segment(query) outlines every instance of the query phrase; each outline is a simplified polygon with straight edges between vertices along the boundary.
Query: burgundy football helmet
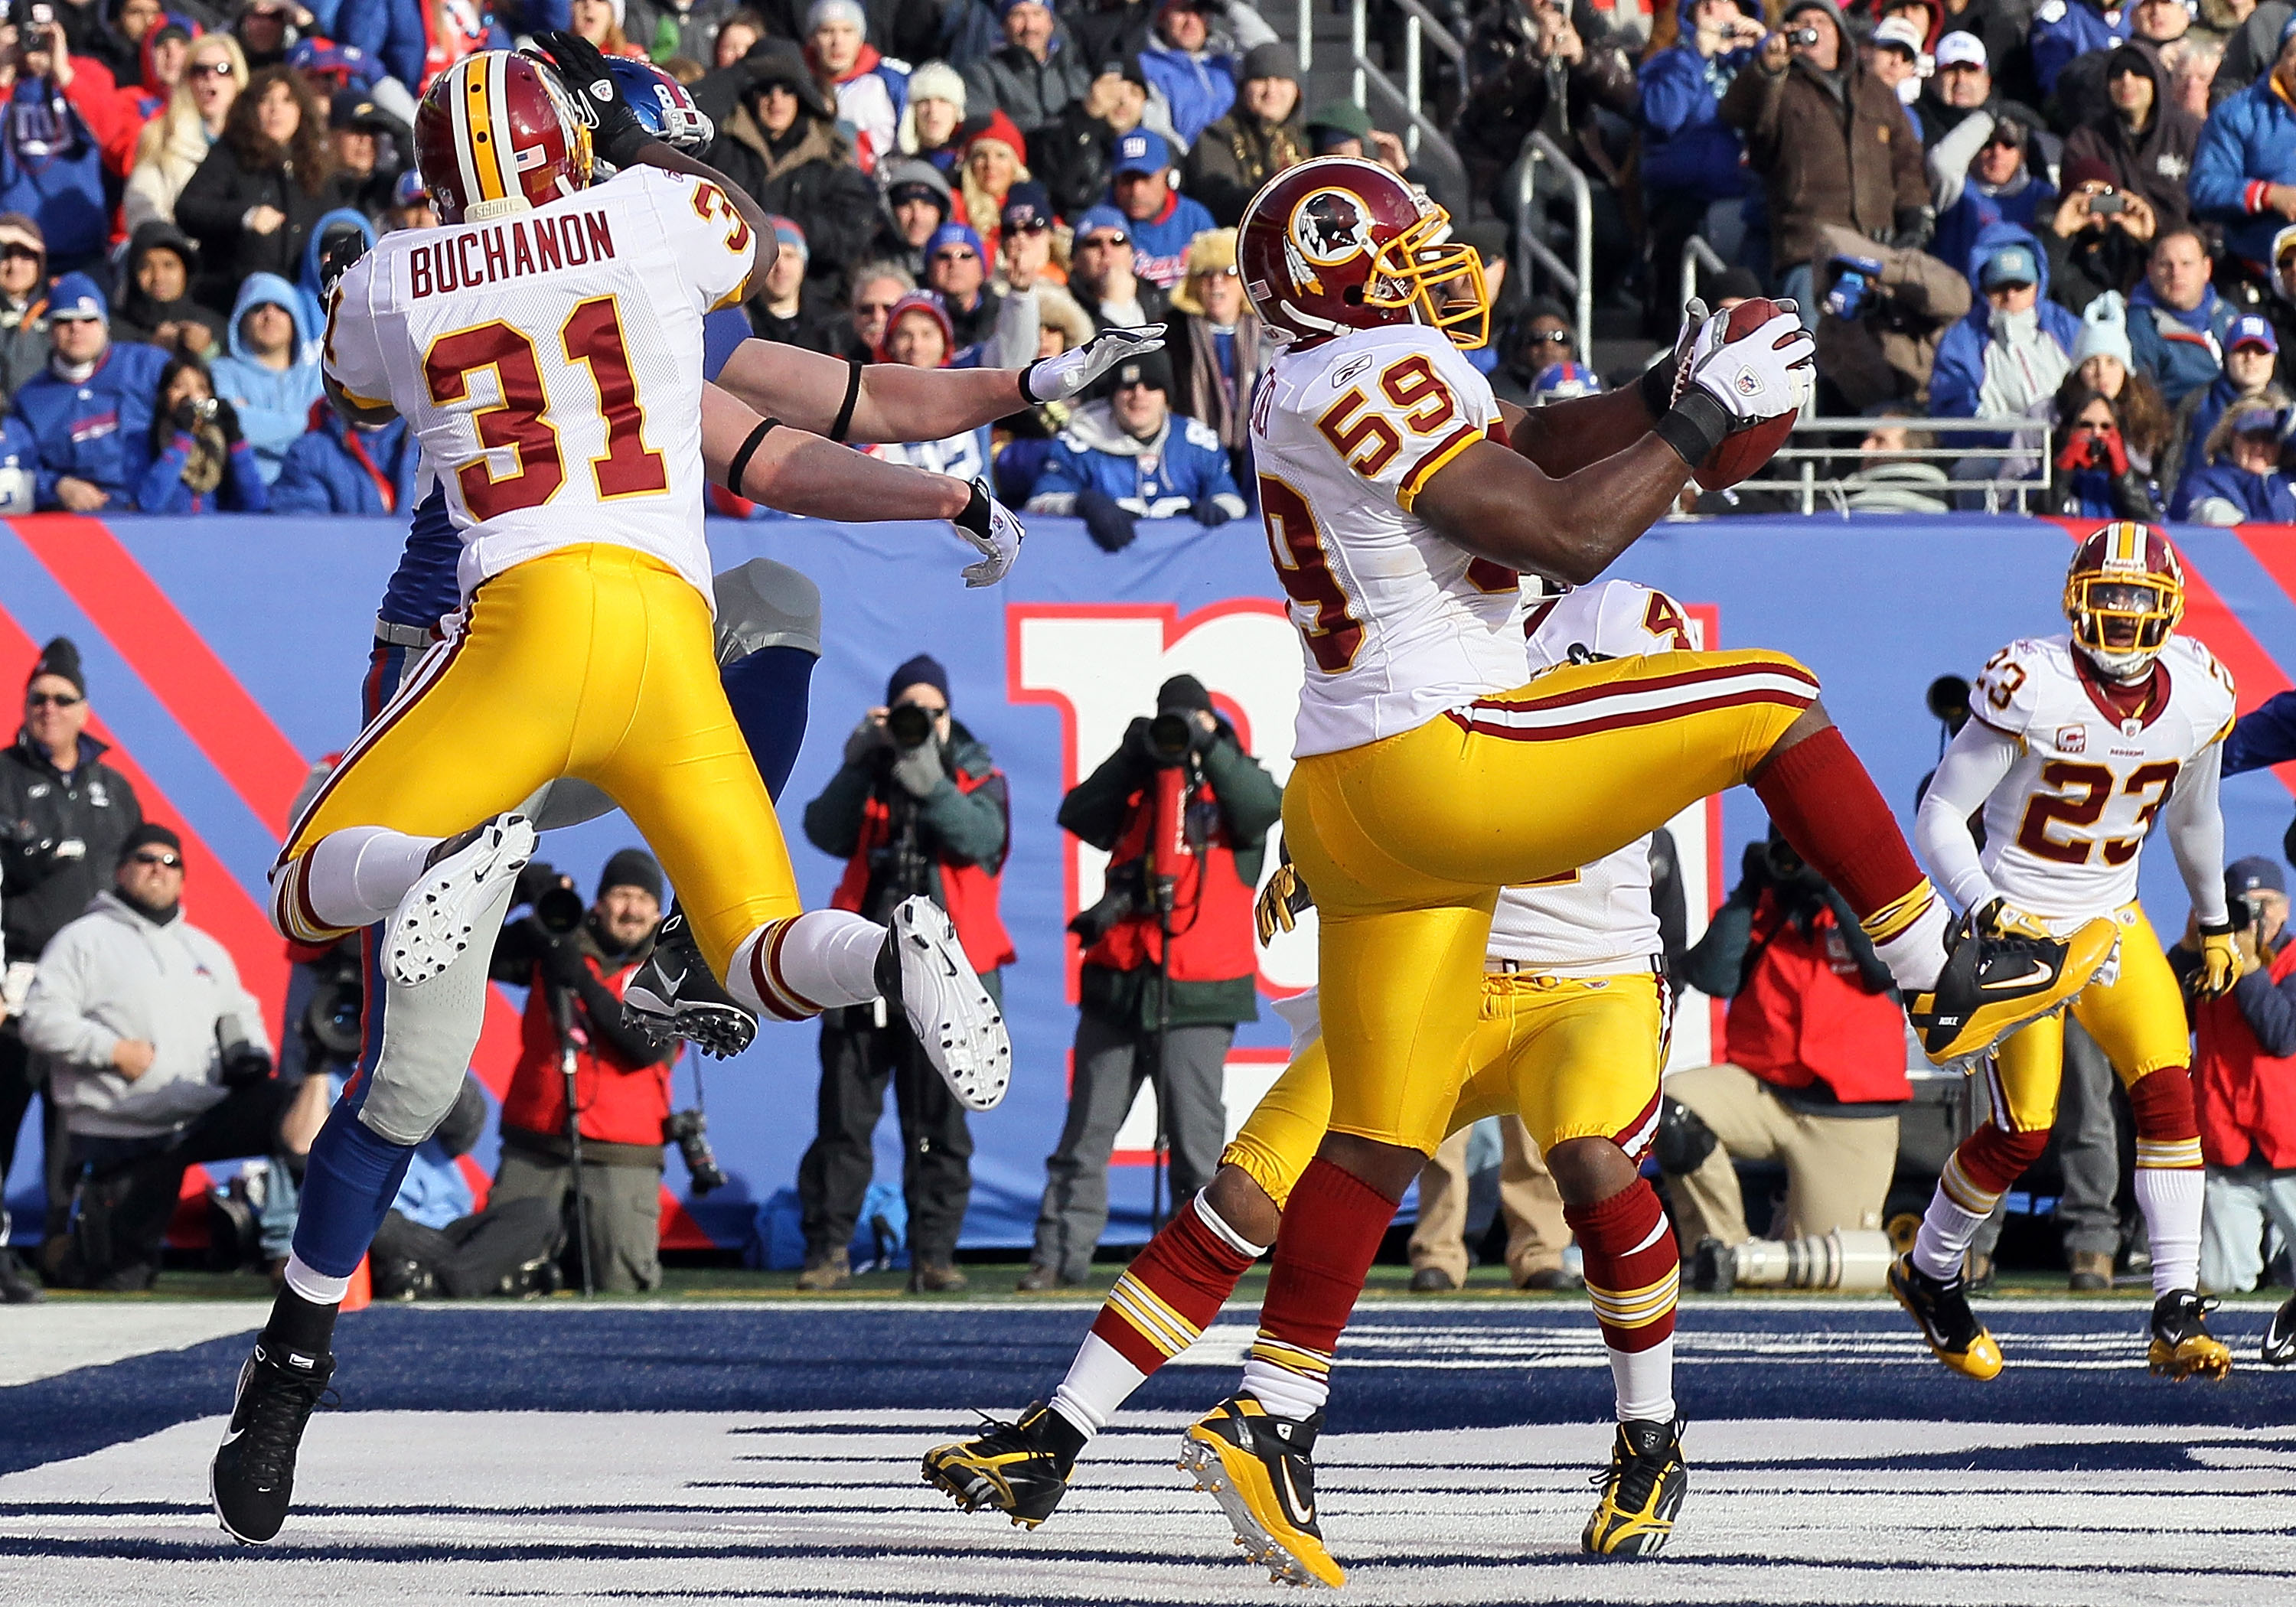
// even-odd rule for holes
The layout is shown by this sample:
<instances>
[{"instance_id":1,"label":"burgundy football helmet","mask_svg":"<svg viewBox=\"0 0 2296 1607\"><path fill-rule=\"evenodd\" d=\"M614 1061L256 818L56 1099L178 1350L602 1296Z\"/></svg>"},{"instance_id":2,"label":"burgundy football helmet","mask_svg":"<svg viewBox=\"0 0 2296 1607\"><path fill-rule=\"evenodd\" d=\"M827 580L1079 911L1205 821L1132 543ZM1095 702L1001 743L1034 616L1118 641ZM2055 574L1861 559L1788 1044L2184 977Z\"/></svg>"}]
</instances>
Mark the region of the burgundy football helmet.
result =
<instances>
[{"instance_id":1,"label":"burgundy football helmet","mask_svg":"<svg viewBox=\"0 0 2296 1607\"><path fill-rule=\"evenodd\" d=\"M2165 536L2151 525L2124 521L2102 526L2079 543L2069 569L2063 606L2074 642L2108 675L2128 680L2144 670L2161 650L2185 611L2185 585L2179 559Z\"/></svg>"},{"instance_id":2,"label":"burgundy football helmet","mask_svg":"<svg viewBox=\"0 0 2296 1607\"><path fill-rule=\"evenodd\" d=\"M1265 184L1248 206L1239 231L1238 261L1246 292L1265 324L1303 344L1352 332L1415 321L1440 330L1462 348L1480 348L1488 340L1489 299L1479 256L1471 245L1448 241L1449 215L1388 168L1366 160L1328 156L1288 168Z\"/></svg>"},{"instance_id":3,"label":"burgundy football helmet","mask_svg":"<svg viewBox=\"0 0 2296 1607\"><path fill-rule=\"evenodd\" d=\"M449 225L492 217L544 204L586 187L592 176L593 159L588 128L554 74L541 64L511 52L496 50L469 54L436 78L417 108L414 127L415 160L441 222Z\"/></svg>"}]
</instances>

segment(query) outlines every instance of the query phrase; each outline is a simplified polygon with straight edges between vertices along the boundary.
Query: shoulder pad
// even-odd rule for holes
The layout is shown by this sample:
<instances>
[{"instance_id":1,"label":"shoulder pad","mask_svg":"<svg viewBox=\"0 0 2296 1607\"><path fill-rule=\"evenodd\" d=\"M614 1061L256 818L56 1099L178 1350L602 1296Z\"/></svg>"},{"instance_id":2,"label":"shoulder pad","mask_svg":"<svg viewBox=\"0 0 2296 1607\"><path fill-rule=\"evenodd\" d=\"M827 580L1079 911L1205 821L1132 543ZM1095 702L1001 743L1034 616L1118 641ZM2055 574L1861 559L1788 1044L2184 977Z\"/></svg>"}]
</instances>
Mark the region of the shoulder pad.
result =
<instances>
[{"instance_id":1,"label":"shoulder pad","mask_svg":"<svg viewBox=\"0 0 2296 1607\"><path fill-rule=\"evenodd\" d=\"M2060 671L2044 642L2022 638L2001 649L1988 659L1972 685L1971 705L1972 715L1985 724L2009 735L2022 737L2036 715L2045 687Z\"/></svg>"}]
</instances>

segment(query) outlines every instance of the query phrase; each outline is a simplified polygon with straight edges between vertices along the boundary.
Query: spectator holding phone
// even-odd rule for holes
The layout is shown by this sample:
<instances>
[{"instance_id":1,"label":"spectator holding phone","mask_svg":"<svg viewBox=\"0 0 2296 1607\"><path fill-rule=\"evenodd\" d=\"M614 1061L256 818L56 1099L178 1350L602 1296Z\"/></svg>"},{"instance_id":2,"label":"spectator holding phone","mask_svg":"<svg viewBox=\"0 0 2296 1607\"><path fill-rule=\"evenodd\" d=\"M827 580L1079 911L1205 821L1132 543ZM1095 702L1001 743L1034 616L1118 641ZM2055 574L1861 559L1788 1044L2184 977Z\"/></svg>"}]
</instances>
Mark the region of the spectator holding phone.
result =
<instances>
[{"instance_id":1,"label":"spectator holding phone","mask_svg":"<svg viewBox=\"0 0 2296 1607\"><path fill-rule=\"evenodd\" d=\"M100 137L66 92L72 72L54 7L45 0L17 0L7 24L0 27L0 94L7 100L4 124L0 124L0 211L23 212L38 221L53 268L61 271L92 265L101 258L109 235L110 210Z\"/></svg>"},{"instance_id":2,"label":"spectator holding phone","mask_svg":"<svg viewBox=\"0 0 2296 1607\"><path fill-rule=\"evenodd\" d=\"M2076 311L2084 311L2096 297L2110 291L2126 297L2142 279L2158 223L2149 203L2140 195L2124 193L2118 188L2112 166L2094 155L2067 159L2061 171L2065 191L2046 228L2038 231L2047 250L2057 300Z\"/></svg>"},{"instance_id":3,"label":"spectator holding phone","mask_svg":"<svg viewBox=\"0 0 2296 1607\"><path fill-rule=\"evenodd\" d=\"M230 400L216 398L209 373L198 358L179 357L171 359L161 373L151 430L150 463L136 492L137 510L150 513L192 514L214 512L261 512L271 511L267 493L253 452Z\"/></svg>"}]
</instances>

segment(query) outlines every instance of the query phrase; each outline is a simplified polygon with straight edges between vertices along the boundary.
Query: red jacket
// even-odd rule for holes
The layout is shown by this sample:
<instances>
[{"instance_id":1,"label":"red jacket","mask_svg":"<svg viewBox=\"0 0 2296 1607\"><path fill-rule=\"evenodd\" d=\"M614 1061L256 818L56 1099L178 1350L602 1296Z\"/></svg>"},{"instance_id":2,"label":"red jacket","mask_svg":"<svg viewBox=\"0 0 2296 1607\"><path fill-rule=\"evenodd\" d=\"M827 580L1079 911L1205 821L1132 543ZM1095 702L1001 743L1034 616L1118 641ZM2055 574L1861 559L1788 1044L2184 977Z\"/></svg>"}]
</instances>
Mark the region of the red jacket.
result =
<instances>
[{"instance_id":1,"label":"red jacket","mask_svg":"<svg viewBox=\"0 0 2296 1607\"><path fill-rule=\"evenodd\" d=\"M2296 1168L2296 1058L2267 1056L2233 996L2199 1000L2194 1008L2195 1044L2193 1078L2204 1159L2211 1165L2232 1167L2257 1158L2274 1169ZM2296 971L2296 943L2290 943L2273 958L2266 972L2276 987Z\"/></svg>"},{"instance_id":2,"label":"red jacket","mask_svg":"<svg viewBox=\"0 0 2296 1607\"><path fill-rule=\"evenodd\" d=\"M671 1108L670 1082L674 1061L639 1064L587 1032L577 1055L576 1095L582 1136L588 1141L659 1147L664 1144L663 1123ZM561 1139L566 1131L564 1086L558 1033L552 1015L549 987L531 987L521 1023L520 1055L502 1109L501 1126ZM609 992L619 998L638 965L636 961L609 972L595 956L586 953L584 960ZM574 1014L578 1027L586 1023L578 1003Z\"/></svg>"},{"instance_id":3,"label":"red jacket","mask_svg":"<svg viewBox=\"0 0 2296 1607\"><path fill-rule=\"evenodd\" d=\"M1821 1079L1843 1103L1909 1100L1904 1016L1895 998L1869 989L1839 931L1831 907L1819 909L1807 933L1783 914L1775 892L1765 891L1754 912L1749 939L1753 954L1741 990L1727 1007L1726 1053L1730 1062L1781 1088L1803 1088Z\"/></svg>"},{"instance_id":4,"label":"red jacket","mask_svg":"<svg viewBox=\"0 0 2296 1607\"><path fill-rule=\"evenodd\" d=\"M999 914L1001 868L993 872L978 864L937 860L945 907L970 963L982 975L1015 960L1018 955ZM873 792L865 806L858 844L832 898L832 907L858 913L867 894L872 855L890 838L891 817L888 805ZM974 775L957 768L952 777L960 792L969 794L988 783L997 772Z\"/></svg>"},{"instance_id":5,"label":"red jacket","mask_svg":"<svg viewBox=\"0 0 2296 1607\"><path fill-rule=\"evenodd\" d=\"M1172 982L1226 981L1257 975L1258 957L1254 947L1253 888L1240 877L1225 816L1219 813L1210 783L1199 775L1186 802L1200 816L1213 823L1202 852L1183 858L1174 893L1174 935L1168 972ZM1143 912L1119 922L1082 955L1082 963L1125 972L1152 964L1164 942L1160 920L1153 912ZM1147 853L1153 813L1145 788L1128 799L1126 824L1109 856L1112 867L1140 859Z\"/></svg>"}]
</instances>

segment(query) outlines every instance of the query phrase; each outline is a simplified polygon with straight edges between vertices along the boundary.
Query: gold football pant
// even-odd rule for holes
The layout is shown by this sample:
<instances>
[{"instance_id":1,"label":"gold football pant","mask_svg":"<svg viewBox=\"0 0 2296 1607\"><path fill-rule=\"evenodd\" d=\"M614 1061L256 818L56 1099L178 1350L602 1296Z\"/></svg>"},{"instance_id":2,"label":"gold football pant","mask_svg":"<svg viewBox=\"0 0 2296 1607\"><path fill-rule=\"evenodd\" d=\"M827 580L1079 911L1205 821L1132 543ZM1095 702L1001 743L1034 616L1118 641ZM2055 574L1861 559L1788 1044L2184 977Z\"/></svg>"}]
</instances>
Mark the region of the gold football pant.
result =
<instances>
[{"instance_id":1,"label":"gold football pant","mask_svg":"<svg viewBox=\"0 0 2296 1607\"><path fill-rule=\"evenodd\" d=\"M1319 907L1321 1009L1332 1069L1332 1130L1433 1152L1457 1103L1496 890L1562 873L1636 840L1700 799L1742 783L1818 693L1815 679L1790 657L1764 651L1634 657L1557 669L1519 689L1474 702L1390 739L1300 760L1284 791L1285 840Z\"/></svg>"},{"instance_id":2,"label":"gold football pant","mask_svg":"<svg viewBox=\"0 0 2296 1607\"><path fill-rule=\"evenodd\" d=\"M668 565L626 546L595 543L561 549L517 565L485 583L474 596L462 633L433 648L382 713L365 729L296 824L282 859L276 906L296 937L318 943L337 937L296 894L303 857L329 833L350 826L375 825L417 836L449 836L520 805L545 783L568 775L595 783L628 814L677 892L705 957L721 978L738 944L760 924L798 914L802 908L779 823L721 688L709 601Z\"/></svg>"},{"instance_id":3,"label":"gold football pant","mask_svg":"<svg viewBox=\"0 0 2296 1607\"><path fill-rule=\"evenodd\" d=\"M2140 906L2131 903L2113 914L2121 932L2120 973L2111 985L2091 982L2070 1006L2072 1015L2096 1041L2125 1086L2132 1086L2156 1070L2188 1065L2191 1055L2184 997L2155 934ZM2052 1013L2021 1029L2000 1044L1988 1073L1995 1123L2011 1132L2046 1132L2054 1125L2063 1068L2063 1026L2062 1014Z\"/></svg>"},{"instance_id":4,"label":"gold football pant","mask_svg":"<svg viewBox=\"0 0 2296 1607\"><path fill-rule=\"evenodd\" d=\"M1456 1132L1488 1115L1520 1115L1542 1152L1570 1138L1608 1136L1637 1160L1656 1131L1659 1083L1670 1019L1669 995L1661 979L1647 972L1583 980L1521 973L1488 975L1482 980L1478 1018L1466 1041L1465 1077L1447 1127ZM1220 1159L1242 1169L1281 1209L1330 1127L1333 1087L1324 1035L1297 1055L1249 1117Z\"/></svg>"}]
</instances>

